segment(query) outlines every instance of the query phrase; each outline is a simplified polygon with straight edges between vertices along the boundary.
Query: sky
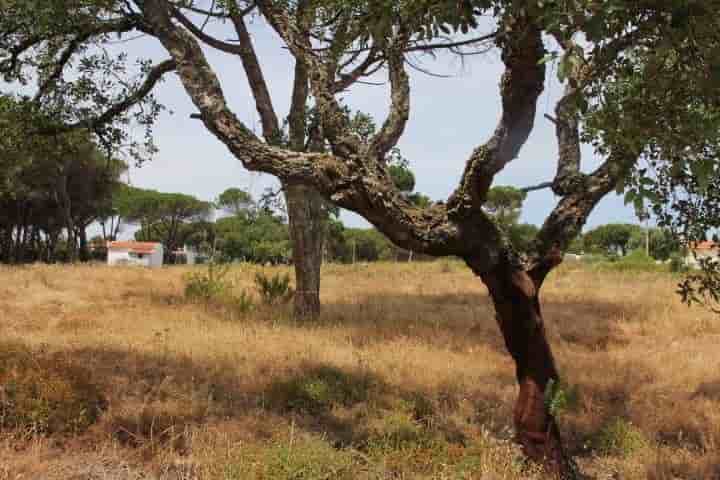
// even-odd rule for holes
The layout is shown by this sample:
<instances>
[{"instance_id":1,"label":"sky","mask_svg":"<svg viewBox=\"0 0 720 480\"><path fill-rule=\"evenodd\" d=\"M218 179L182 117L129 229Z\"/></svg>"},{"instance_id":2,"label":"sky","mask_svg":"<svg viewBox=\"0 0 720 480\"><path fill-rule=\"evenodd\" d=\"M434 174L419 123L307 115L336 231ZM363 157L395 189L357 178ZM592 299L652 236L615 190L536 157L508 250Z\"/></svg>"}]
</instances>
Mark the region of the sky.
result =
<instances>
[{"instance_id":1,"label":"sky","mask_svg":"<svg viewBox=\"0 0 720 480\"><path fill-rule=\"evenodd\" d=\"M405 133L398 145L416 175L416 190L435 200L445 200L456 187L466 161L473 149L490 138L500 115L499 80L504 68L497 52L463 58L444 55L435 60L426 57L419 60L423 67L448 78L440 78L411 70L411 114ZM136 187L191 194L205 200L212 200L228 187L241 187L257 198L267 186L274 186L278 183L269 175L248 172L200 122L189 117L195 110L176 75L170 74L157 90L158 99L173 111L162 114L154 130L158 153L153 160L138 167L132 166L128 173L129 182ZM519 156L496 177L495 185L527 186L551 180L556 166L557 146L553 124L542 116L552 112L563 87L551 71L539 102L535 128ZM278 115L284 118L289 108L294 61L280 41L261 20L255 19L249 27ZM207 56L219 77L230 106L247 126L260 133L259 121L239 58L206 49ZM386 85L355 85L342 99L354 109L370 113L380 125L388 110L390 88ZM624 206L622 199L612 193L600 203L589 219L588 227L611 222L637 222L632 208ZM557 201L549 189L528 194L523 210L522 221L540 225ZM152 38L113 46L130 54L162 60L168 55ZM342 218L347 226L360 227L369 225L363 218L349 212L343 212ZM590 170L599 164L591 148L584 148L583 169ZM219 38L227 38L227 32L215 28Z\"/></svg>"}]
</instances>

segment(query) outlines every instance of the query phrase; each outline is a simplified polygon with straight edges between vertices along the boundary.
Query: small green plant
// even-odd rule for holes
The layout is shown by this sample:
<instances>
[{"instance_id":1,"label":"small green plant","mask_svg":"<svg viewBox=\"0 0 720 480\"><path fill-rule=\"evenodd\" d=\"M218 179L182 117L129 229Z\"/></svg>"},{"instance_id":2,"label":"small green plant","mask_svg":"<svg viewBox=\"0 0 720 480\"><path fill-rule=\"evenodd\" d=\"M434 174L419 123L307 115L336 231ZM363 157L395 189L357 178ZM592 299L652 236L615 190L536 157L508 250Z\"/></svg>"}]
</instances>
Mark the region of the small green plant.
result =
<instances>
[{"instance_id":1,"label":"small green plant","mask_svg":"<svg viewBox=\"0 0 720 480\"><path fill-rule=\"evenodd\" d=\"M421 449L428 453L432 450L441 449L447 446L432 430L426 428L419 422L414 419L412 413L403 411L390 411L381 421L371 434L366 443L366 448L372 456L383 455L392 451L412 450Z\"/></svg>"},{"instance_id":2,"label":"small green plant","mask_svg":"<svg viewBox=\"0 0 720 480\"><path fill-rule=\"evenodd\" d=\"M642 432L630 422L620 418L616 418L604 426L597 435L593 443L595 448L601 455L612 456L627 457L640 450L647 445L647 441Z\"/></svg>"},{"instance_id":3,"label":"small green plant","mask_svg":"<svg viewBox=\"0 0 720 480\"><path fill-rule=\"evenodd\" d=\"M208 302L219 297L226 296L231 289L231 283L227 278L230 268L230 264L219 263L212 261L207 264L207 268L203 271L195 272L188 274L186 278L185 293L185 297L191 301L195 301Z\"/></svg>"},{"instance_id":4,"label":"small green plant","mask_svg":"<svg viewBox=\"0 0 720 480\"><path fill-rule=\"evenodd\" d=\"M551 379L546 386L544 397L546 406L551 414L557 418L569 410L576 408L579 402L579 393L576 387L568 385L562 382Z\"/></svg>"},{"instance_id":5,"label":"small green plant","mask_svg":"<svg viewBox=\"0 0 720 480\"><path fill-rule=\"evenodd\" d=\"M670 257L669 268L671 272L676 273L682 273L687 272L688 268L682 256L678 253L673 253Z\"/></svg>"},{"instance_id":6,"label":"small green plant","mask_svg":"<svg viewBox=\"0 0 720 480\"><path fill-rule=\"evenodd\" d=\"M290 285L290 279L288 274L276 274L270 277L259 271L255 277L255 283L259 293L264 303L268 305L273 305L279 303L287 303L292 297L294 292Z\"/></svg>"},{"instance_id":7,"label":"small green plant","mask_svg":"<svg viewBox=\"0 0 720 480\"><path fill-rule=\"evenodd\" d=\"M353 468L353 458L350 452L333 448L328 442L320 438L309 436L278 445L268 450L264 463L265 465L263 478L268 478L280 480L309 480L342 479L349 480L356 477Z\"/></svg>"},{"instance_id":8,"label":"small green plant","mask_svg":"<svg viewBox=\"0 0 720 480\"><path fill-rule=\"evenodd\" d=\"M230 303L235 309L241 313L247 313L253 310L255 305L252 297L246 290L242 290L239 295L233 295L230 299Z\"/></svg>"},{"instance_id":9,"label":"small green plant","mask_svg":"<svg viewBox=\"0 0 720 480\"><path fill-rule=\"evenodd\" d=\"M351 406L367 399L371 386L369 380L363 376L349 373L330 366L320 366L313 369L305 374L286 381L277 383L271 388L269 395L272 402L282 409L314 414L330 410L335 406Z\"/></svg>"}]
</instances>

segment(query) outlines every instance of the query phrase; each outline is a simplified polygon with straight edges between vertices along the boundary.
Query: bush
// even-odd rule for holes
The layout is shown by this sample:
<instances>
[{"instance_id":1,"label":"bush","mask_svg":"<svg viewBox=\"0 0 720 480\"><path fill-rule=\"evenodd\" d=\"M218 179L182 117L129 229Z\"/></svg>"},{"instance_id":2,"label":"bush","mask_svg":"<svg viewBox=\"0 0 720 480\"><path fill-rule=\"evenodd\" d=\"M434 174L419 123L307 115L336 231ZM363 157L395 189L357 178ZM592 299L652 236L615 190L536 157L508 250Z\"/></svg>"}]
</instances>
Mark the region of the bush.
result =
<instances>
[{"instance_id":1,"label":"bush","mask_svg":"<svg viewBox=\"0 0 720 480\"><path fill-rule=\"evenodd\" d=\"M415 420L409 412L395 411L389 413L374 430L367 441L366 449L372 454L383 454L393 450L401 450L422 448L427 449L441 448L445 446L441 440L431 431L423 427L421 423Z\"/></svg>"},{"instance_id":2,"label":"bush","mask_svg":"<svg viewBox=\"0 0 720 480\"><path fill-rule=\"evenodd\" d=\"M676 273L680 273L687 272L688 268L683 257L679 253L675 253L670 256L670 260L669 267L671 272Z\"/></svg>"},{"instance_id":3,"label":"bush","mask_svg":"<svg viewBox=\"0 0 720 480\"><path fill-rule=\"evenodd\" d=\"M604 426L598 434L594 442L594 447L601 455L626 457L638 451L648 444L642 432L631 423L620 418L616 418Z\"/></svg>"},{"instance_id":4,"label":"bush","mask_svg":"<svg viewBox=\"0 0 720 480\"><path fill-rule=\"evenodd\" d=\"M98 387L92 380L92 373L87 369L72 362L67 358L58 354L52 355L32 351L24 346L2 344L0 348L0 429L19 430L37 434L68 433L79 433L86 429L96 421L106 406L106 402Z\"/></svg>"},{"instance_id":5,"label":"bush","mask_svg":"<svg viewBox=\"0 0 720 480\"><path fill-rule=\"evenodd\" d=\"M270 305L278 303L287 303L292 297L294 292L290 285L290 279L288 274L276 274L271 277L266 276L263 272L258 272L255 277L255 282L261 297L264 303Z\"/></svg>"},{"instance_id":6,"label":"bush","mask_svg":"<svg viewBox=\"0 0 720 480\"><path fill-rule=\"evenodd\" d=\"M358 467L351 451L334 449L325 439L307 435L300 435L299 437L291 436L289 441L275 444L259 451L245 450L245 454L223 468L222 477L227 480L271 479L276 480L327 480L331 479L348 480L358 478L357 471Z\"/></svg>"},{"instance_id":7,"label":"bush","mask_svg":"<svg viewBox=\"0 0 720 480\"><path fill-rule=\"evenodd\" d=\"M647 256L643 250L635 250L624 256L615 256L607 257L606 262L599 262L596 264L598 268L612 271L627 272L641 271L650 272L666 271L665 265L658 265L652 257Z\"/></svg>"},{"instance_id":8,"label":"bush","mask_svg":"<svg viewBox=\"0 0 720 480\"><path fill-rule=\"evenodd\" d=\"M226 278L230 268L229 264L221 264L214 262L209 262L205 271L189 273L186 278L185 293L186 298L192 301L199 301L208 302L219 297L226 296L231 289L232 285Z\"/></svg>"},{"instance_id":9,"label":"bush","mask_svg":"<svg viewBox=\"0 0 720 480\"><path fill-rule=\"evenodd\" d=\"M372 386L369 379L363 376L345 372L332 366L320 366L312 369L304 374L286 381L276 383L270 388L269 397L272 403L282 410L290 410L304 413L317 414L328 411L337 406L351 406L366 400L369 394L369 390Z\"/></svg>"},{"instance_id":10,"label":"bush","mask_svg":"<svg viewBox=\"0 0 720 480\"><path fill-rule=\"evenodd\" d=\"M210 261L204 271L191 273L186 277L185 296L189 301L206 303L204 304L216 303L222 306L231 308L242 313L246 313L252 310L254 306L253 298L244 290L238 295L233 292L233 282L227 278L231 265L226 263L222 264Z\"/></svg>"},{"instance_id":11,"label":"bush","mask_svg":"<svg viewBox=\"0 0 720 480\"><path fill-rule=\"evenodd\" d=\"M574 410L578 407L580 400L579 392L577 386L569 385L562 382L558 382L551 379L548 383L545 392L545 403L550 413L555 417L559 417L568 411Z\"/></svg>"}]
</instances>

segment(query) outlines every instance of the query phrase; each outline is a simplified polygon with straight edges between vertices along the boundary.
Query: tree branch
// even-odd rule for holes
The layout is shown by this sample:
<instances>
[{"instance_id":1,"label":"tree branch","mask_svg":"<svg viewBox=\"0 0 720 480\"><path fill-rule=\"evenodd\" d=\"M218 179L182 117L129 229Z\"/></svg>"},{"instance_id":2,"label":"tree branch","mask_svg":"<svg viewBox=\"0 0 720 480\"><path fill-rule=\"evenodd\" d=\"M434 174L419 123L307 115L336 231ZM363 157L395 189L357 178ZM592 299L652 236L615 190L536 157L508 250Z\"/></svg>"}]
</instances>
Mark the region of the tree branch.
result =
<instances>
[{"instance_id":1,"label":"tree branch","mask_svg":"<svg viewBox=\"0 0 720 480\"><path fill-rule=\"evenodd\" d=\"M390 83L391 87L391 103L389 115L378 133L370 140L371 150L381 162L387 154L398 142L403 133L409 117L410 107L410 89L409 78L404 67L404 57L403 52L407 37L401 35L386 53L388 61Z\"/></svg>"},{"instance_id":2,"label":"tree branch","mask_svg":"<svg viewBox=\"0 0 720 480\"><path fill-rule=\"evenodd\" d=\"M540 190L546 189L548 188L552 188L553 184L552 180L547 182L543 182L536 185L525 187L520 189L520 191L527 193Z\"/></svg>"},{"instance_id":3,"label":"tree branch","mask_svg":"<svg viewBox=\"0 0 720 480\"><path fill-rule=\"evenodd\" d=\"M315 99L317 108L321 116L323 125L323 132L330 144L334 153L340 157L347 158L359 154L361 148L358 140L352 133L349 127L349 121L335 97L333 88L335 73L335 67L332 61L330 66L323 62L313 49L309 39L299 31L296 25L290 19L287 12L283 8L268 0L258 0L257 4L263 14L273 28L284 41L295 58L304 62L308 68L311 90Z\"/></svg>"},{"instance_id":4,"label":"tree branch","mask_svg":"<svg viewBox=\"0 0 720 480\"><path fill-rule=\"evenodd\" d=\"M74 123L45 128L36 133L47 134L62 133L78 129L85 129L94 130L103 126L109 123L143 100L153 89L159 82L165 74L175 70L176 64L174 60L165 60L152 68L146 77L144 82L138 89L123 100L110 107L104 112L96 117L81 120Z\"/></svg>"},{"instance_id":5,"label":"tree branch","mask_svg":"<svg viewBox=\"0 0 720 480\"><path fill-rule=\"evenodd\" d=\"M173 7L173 17L177 19L180 23L203 42L212 47L223 52L236 55L240 55L242 49L240 45L230 43L222 41L205 33L202 29L196 26L191 20L181 13L178 8Z\"/></svg>"},{"instance_id":6,"label":"tree branch","mask_svg":"<svg viewBox=\"0 0 720 480\"><path fill-rule=\"evenodd\" d=\"M256 104L256 108L260 117L263 131L263 136L268 143L275 143L279 140L280 134L280 125L277 114L274 109L272 100L267 83L255 51L250 35L247 29L243 15L232 15L231 19L238 36L240 49L238 53L240 57Z\"/></svg>"},{"instance_id":7,"label":"tree branch","mask_svg":"<svg viewBox=\"0 0 720 480\"><path fill-rule=\"evenodd\" d=\"M461 217L481 209L488 191L496 174L515 158L527 140L534 124L537 100L543 89L545 76L545 68L541 61L545 52L540 31L528 17L516 18L512 36L498 38L498 44L502 50L502 57L506 67L500 86L502 101L502 116L491 139L486 143L476 149L468 160L460 185L450 198L448 204L452 214Z\"/></svg>"}]
</instances>

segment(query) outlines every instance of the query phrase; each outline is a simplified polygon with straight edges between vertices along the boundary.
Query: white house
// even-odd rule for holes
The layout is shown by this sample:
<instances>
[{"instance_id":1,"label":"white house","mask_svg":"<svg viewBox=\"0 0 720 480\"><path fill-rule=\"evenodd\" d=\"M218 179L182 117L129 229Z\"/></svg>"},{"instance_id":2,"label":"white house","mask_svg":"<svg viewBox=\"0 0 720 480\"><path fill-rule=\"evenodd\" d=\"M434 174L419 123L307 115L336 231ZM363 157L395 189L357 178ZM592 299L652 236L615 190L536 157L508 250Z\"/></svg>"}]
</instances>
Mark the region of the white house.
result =
<instances>
[{"instance_id":1,"label":"white house","mask_svg":"<svg viewBox=\"0 0 720 480\"><path fill-rule=\"evenodd\" d=\"M720 244L712 241L706 241L695 244L688 245L688 253L685 260L686 265L697 267L699 264L699 260L706 258L712 259L715 261L720 261Z\"/></svg>"},{"instance_id":2,"label":"white house","mask_svg":"<svg viewBox=\"0 0 720 480\"><path fill-rule=\"evenodd\" d=\"M175 262L188 265L195 265L197 262L200 255L197 250L185 244L183 247L172 252Z\"/></svg>"},{"instance_id":3,"label":"white house","mask_svg":"<svg viewBox=\"0 0 720 480\"><path fill-rule=\"evenodd\" d=\"M133 265L149 267L160 267L163 265L164 251L162 243L148 242L122 241L116 241L108 243L108 265Z\"/></svg>"}]
</instances>

